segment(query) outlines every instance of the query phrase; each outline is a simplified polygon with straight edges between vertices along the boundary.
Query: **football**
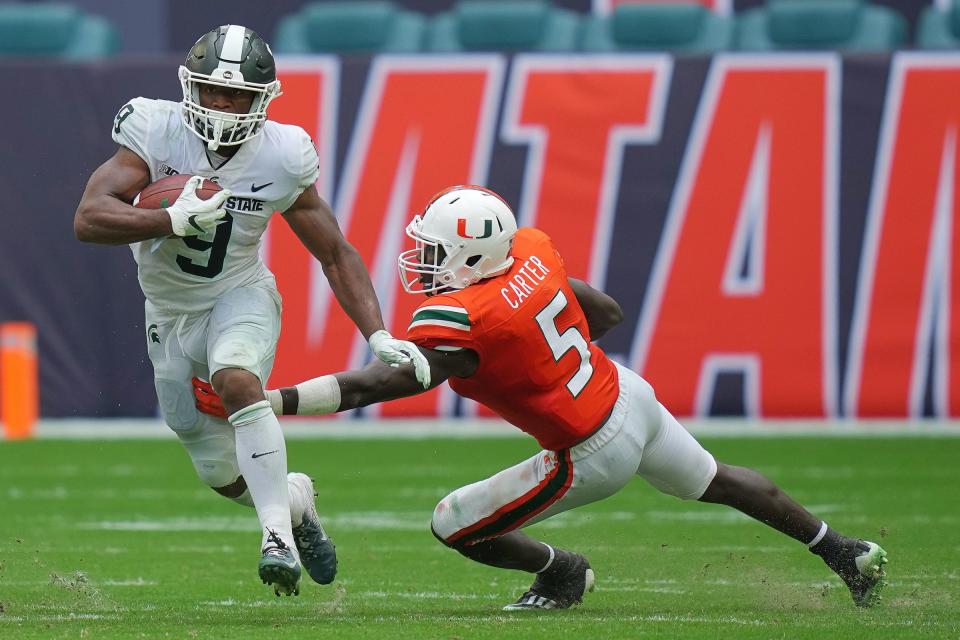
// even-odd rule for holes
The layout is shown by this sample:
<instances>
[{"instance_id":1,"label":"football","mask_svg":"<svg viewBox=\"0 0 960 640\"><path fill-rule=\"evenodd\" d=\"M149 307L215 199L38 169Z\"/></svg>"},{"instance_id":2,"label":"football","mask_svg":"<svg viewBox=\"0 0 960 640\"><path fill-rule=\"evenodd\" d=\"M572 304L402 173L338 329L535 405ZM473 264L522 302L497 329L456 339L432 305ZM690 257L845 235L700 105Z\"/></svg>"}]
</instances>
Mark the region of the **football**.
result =
<instances>
[{"instance_id":1,"label":"football","mask_svg":"<svg viewBox=\"0 0 960 640\"><path fill-rule=\"evenodd\" d=\"M183 174L165 177L146 186L135 200L135 207L147 209L156 209L167 208L176 201L183 189L184 185L191 176ZM204 179L196 192L200 200L206 200L222 189L218 184L208 179Z\"/></svg>"}]
</instances>

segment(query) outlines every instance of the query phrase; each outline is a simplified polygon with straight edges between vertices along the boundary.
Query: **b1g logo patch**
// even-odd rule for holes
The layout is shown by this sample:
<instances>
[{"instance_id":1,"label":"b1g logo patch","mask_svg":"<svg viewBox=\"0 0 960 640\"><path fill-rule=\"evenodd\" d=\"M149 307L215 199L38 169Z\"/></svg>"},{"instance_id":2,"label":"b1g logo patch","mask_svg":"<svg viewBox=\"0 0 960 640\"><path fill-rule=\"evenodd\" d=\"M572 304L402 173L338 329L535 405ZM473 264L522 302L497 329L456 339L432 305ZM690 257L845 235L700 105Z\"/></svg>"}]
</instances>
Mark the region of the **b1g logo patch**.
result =
<instances>
[{"instance_id":1,"label":"b1g logo patch","mask_svg":"<svg viewBox=\"0 0 960 640\"><path fill-rule=\"evenodd\" d=\"M165 162L164 162L159 165L158 172L168 176L179 175L180 172L170 166Z\"/></svg>"}]
</instances>

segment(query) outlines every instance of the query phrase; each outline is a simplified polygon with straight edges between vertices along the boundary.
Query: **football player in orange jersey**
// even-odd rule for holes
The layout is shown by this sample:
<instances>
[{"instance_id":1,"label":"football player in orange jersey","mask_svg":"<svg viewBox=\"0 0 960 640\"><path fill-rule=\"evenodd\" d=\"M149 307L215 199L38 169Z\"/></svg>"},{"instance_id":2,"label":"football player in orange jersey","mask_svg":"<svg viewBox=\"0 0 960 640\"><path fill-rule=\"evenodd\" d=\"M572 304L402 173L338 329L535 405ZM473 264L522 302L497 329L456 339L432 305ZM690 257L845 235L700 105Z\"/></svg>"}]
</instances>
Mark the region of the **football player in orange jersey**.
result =
<instances>
[{"instance_id":1,"label":"football player in orange jersey","mask_svg":"<svg viewBox=\"0 0 960 640\"><path fill-rule=\"evenodd\" d=\"M572 508L609 497L638 474L662 492L684 499L729 505L805 544L845 581L857 605L875 604L884 577L885 551L876 543L844 537L827 526L756 471L717 462L657 400L652 387L636 373L613 362L593 342L622 320L622 311L615 300L566 274L562 258L544 233L530 227L518 230L513 213L500 196L479 186L456 186L439 193L405 230L417 245L399 256L400 277L407 292L428 294L414 314L406 336L420 348L430 363L432 388L447 379L457 393L480 402L538 440L544 451L491 477L454 491L437 505L432 520L432 532L441 542L471 559L491 566L535 573L533 585L507 610L568 608L593 587L594 574L585 556L534 540L519 529ZM266 392L276 413L310 415L342 411L423 392L411 366L392 368L375 361L364 369L323 376L292 387ZM216 397L209 388L197 387L198 406L205 412L218 412Z\"/></svg>"}]
</instances>

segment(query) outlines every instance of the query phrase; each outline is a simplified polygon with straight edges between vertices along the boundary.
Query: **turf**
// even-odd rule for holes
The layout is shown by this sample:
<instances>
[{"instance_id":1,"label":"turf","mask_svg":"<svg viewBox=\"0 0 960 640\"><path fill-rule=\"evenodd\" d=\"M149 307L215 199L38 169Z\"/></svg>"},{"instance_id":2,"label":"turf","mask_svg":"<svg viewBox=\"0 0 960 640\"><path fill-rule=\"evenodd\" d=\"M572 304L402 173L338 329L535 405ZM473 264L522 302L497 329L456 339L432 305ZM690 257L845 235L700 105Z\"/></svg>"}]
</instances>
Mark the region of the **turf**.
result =
<instances>
[{"instance_id":1,"label":"turf","mask_svg":"<svg viewBox=\"0 0 960 640\"><path fill-rule=\"evenodd\" d=\"M599 586L580 608L564 612L507 614L499 610L529 586L527 575L476 566L435 542L427 525L434 505L447 491L495 472L535 451L529 443L515 439L454 440L290 441L290 466L318 478L321 513L338 546L341 567L335 585L322 587L306 582L299 598L277 598L256 578L258 527L252 511L230 503L199 484L183 451L172 441L37 441L0 444L0 638L399 638L811 638L943 638L960 636L960 539L957 535L960 439L721 439L705 442L721 460L756 467L841 531L879 540L890 554L889 583L878 609L856 609L841 582L800 545L723 507L682 502L659 494L639 480L616 496L529 529L536 536L589 555Z\"/></svg>"}]
</instances>

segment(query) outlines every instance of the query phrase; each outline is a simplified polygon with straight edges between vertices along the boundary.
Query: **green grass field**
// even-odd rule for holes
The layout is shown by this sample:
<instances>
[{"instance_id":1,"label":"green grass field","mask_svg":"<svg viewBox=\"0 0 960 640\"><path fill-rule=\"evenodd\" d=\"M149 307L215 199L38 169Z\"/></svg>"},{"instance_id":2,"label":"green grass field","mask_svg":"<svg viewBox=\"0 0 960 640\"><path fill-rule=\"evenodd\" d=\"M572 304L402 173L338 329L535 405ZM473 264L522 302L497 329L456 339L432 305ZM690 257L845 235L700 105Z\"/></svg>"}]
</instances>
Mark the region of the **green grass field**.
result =
<instances>
[{"instance_id":1,"label":"green grass field","mask_svg":"<svg viewBox=\"0 0 960 640\"><path fill-rule=\"evenodd\" d=\"M640 480L613 498L528 529L536 536L587 554L597 574L597 588L578 609L540 614L507 614L499 609L529 586L528 575L476 566L435 542L427 526L435 502L450 490L519 461L534 450L527 440L304 440L288 442L291 469L306 471L318 480L321 513L339 548L340 572L334 586L322 587L306 581L299 597L278 599L257 577L259 530L253 511L228 502L200 484L176 441L37 441L0 444L0 638L398 638L774 638L955 638L960 636L960 464L960 439L886 438L705 439L720 460L757 467L839 530L881 541L890 555L889 583L878 609L857 610L841 582L799 544L723 507L683 502L661 495Z\"/></svg>"}]
</instances>

